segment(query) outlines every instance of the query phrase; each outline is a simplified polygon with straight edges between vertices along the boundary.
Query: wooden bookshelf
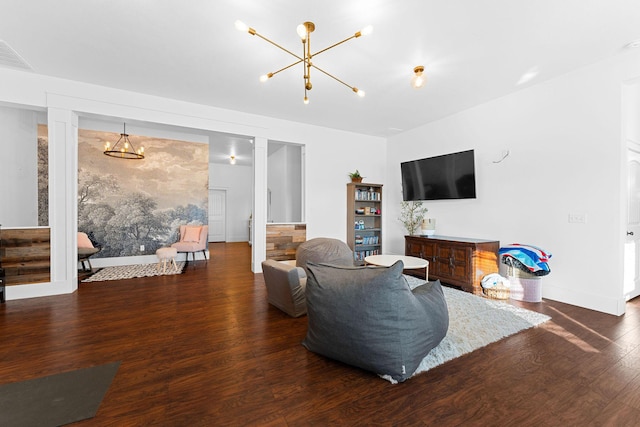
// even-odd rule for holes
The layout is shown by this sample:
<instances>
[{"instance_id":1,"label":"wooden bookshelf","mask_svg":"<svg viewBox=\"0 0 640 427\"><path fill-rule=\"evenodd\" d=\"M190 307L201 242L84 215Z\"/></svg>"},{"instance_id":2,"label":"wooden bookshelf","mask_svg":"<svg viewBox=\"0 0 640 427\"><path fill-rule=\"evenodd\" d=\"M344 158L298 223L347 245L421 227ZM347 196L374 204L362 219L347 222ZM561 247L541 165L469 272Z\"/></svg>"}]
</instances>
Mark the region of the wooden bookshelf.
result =
<instances>
[{"instance_id":1,"label":"wooden bookshelf","mask_svg":"<svg viewBox=\"0 0 640 427\"><path fill-rule=\"evenodd\" d=\"M364 263L364 257L371 255L382 254L382 213L381 209L382 203L382 184L360 183L347 183L347 244L354 252L354 257L355 261Z\"/></svg>"}]
</instances>

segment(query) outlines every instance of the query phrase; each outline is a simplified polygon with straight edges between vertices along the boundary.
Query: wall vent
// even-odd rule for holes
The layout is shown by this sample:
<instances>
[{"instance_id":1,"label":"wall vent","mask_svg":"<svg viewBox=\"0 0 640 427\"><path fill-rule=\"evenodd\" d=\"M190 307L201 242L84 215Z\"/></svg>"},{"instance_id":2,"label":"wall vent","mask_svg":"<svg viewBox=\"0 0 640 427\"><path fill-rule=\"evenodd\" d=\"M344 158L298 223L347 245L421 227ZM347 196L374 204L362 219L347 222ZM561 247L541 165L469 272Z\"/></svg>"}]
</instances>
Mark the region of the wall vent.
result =
<instances>
[{"instance_id":1,"label":"wall vent","mask_svg":"<svg viewBox=\"0 0 640 427\"><path fill-rule=\"evenodd\" d=\"M14 50L4 41L0 40L0 66L9 67L24 70L28 70L33 71L33 68Z\"/></svg>"}]
</instances>

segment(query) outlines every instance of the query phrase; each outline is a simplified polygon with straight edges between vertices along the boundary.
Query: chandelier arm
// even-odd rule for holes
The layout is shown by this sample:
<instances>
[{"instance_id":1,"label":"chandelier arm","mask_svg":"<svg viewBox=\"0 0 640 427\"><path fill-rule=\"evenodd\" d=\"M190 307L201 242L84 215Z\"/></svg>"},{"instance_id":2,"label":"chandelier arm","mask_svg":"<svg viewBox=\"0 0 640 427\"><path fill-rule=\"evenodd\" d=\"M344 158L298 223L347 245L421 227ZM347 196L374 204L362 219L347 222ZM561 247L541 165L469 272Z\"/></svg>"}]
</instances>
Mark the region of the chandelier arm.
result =
<instances>
[{"instance_id":1,"label":"chandelier arm","mask_svg":"<svg viewBox=\"0 0 640 427\"><path fill-rule=\"evenodd\" d=\"M276 75L276 74L286 70L302 62L304 62L303 60L299 60L282 68L276 71L271 73L272 76Z\"/></svg>"},{"instance_id":2,"label":"chandelier arm","mask_svg":"<svg viewBox=\"0 0 640 427\"><path fill-rule=\"evenodd\" d=\"M334 44L323 49L319 51L312 54L312 56L315 56L326 51L346 42L357 37L358 36L354 35Z\"/></svg>"},{"instance_id":3,"label":"chandelier arm","mask_svg":"<svg viewBox=\"0 0 640 427\"><path fill-rule=\"evenodd\" d=\"M269 39L256 32L255 35L259 37L267 42L284 51L293 56L301 61L304 61L304 59L298 55L285 48Z\"/></svg>"},{"instance_id":4,"label":"chandelier arm","mask_svg":"<svg viewBox=\"0 0 640 427\"><path fill-rule=\"evenodd\" d=\"M322 69L313 64L311 64L311 66L329 77L344 85L352 90L353 90L356 88L349 85L340 79Z\"/></svg>"}]
</instances>

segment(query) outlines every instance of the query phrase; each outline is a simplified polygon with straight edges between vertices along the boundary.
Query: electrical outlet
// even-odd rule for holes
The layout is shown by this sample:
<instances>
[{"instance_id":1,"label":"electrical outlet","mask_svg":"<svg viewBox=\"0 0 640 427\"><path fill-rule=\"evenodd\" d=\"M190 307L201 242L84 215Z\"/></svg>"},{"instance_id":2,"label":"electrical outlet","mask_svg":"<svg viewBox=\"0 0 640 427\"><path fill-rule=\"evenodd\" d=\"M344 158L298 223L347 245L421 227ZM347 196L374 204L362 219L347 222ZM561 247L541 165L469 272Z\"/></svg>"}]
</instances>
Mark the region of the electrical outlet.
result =
<instances>
[{"instance_id":1,"label":"electrical outlet","mask_svg":"<svg viewBox=\"0 0 640 427\"><path fill-rule=\"evenodd\" d=\"M140 245L140 250L142 253L145 249L145 246L144 245Z\"/></svg>"},{"instance_id":2,"label":"electrical outlet","mask_svg":"<svg viewBox=\"0 0 640 427\"><path fill-rule=\"evenodd\" d=\"M581 223L583 224L587 222L587 215L584 213L570 213L568 217L568 222L571 223Z\"/></svg>"}]
</instances>

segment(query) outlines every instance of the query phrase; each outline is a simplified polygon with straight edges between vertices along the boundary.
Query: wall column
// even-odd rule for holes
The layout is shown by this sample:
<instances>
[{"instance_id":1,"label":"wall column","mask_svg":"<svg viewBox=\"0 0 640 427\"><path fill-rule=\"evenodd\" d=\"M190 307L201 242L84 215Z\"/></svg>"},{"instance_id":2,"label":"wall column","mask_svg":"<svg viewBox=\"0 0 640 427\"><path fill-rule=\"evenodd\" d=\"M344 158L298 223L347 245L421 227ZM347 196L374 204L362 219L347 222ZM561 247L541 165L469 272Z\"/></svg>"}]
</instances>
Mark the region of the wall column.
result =
<instances>
[{"instance_id":1,"label":"wall column","mask_svg":"<svg viewBox=\"0 0 640 427\"><path fill-rule=\"evenodd\" d=\"M254 167L253 174L253 184L254 192L253 196L252 259L252 264L251 268L254 273L262 273L261 262L266 259L266 233L267 209L267 139L263 137L257 137L254 139L253 162Z\"/></svg>"},{"instance_id":2,"label":"wall column","mask_svg":"<svg viewBox=\"0 0 640 427\"><path fill-rule=\"evenodd\" d=\"M56 290L55 293L70 293L77 290L77 192L78 178L78 115L70 110L58 108L48 108L49 168L49 223L51 231L51 281Z\"/></svg>"}]
</instances>

